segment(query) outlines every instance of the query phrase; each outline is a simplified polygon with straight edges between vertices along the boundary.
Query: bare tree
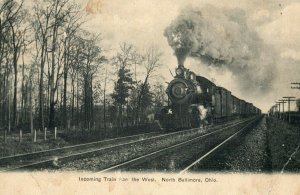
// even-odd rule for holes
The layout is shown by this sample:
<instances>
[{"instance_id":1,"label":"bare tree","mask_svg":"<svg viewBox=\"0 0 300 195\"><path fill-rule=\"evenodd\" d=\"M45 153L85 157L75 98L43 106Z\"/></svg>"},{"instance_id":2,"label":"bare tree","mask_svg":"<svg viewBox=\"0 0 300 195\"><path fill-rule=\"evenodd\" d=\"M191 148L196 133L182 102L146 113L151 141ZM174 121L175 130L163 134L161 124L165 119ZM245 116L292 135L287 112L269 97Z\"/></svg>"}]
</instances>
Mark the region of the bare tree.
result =
<instances>
[{"instance_id":1,"label":"bare tree","mask_svg":"<svg viewBox=\"0 0 300 195\"><path fill-rule=\"evenodd\" d=\"M142 82L139 92L138 90L137 107L137 113L136 111L138 121L140 121L141 105L142 99L147 95L146 93L150 90L147 90L147 87L149 83L149 80L153 75L157 68L159 68L161 65L160 59L162 54L158 49L152 46L153 47L148 48L143 56L143 63L142 63L145 69L145 77L143 83Z\"/></svg>"},{"instance_id":2,"label":"bare tree","mask_svg":"<svg viewBox=\"0 0 300 195\"><path fill-rule=\"evenodd\" d=\"M83 83L83 99L84 121L84 126L90 128L94 121L94 100L93 93L94 95L93 88L94 78L97 73L102 66L105 59L102 53L103 53L102 48L98 45L101 40L99 35L92 34L87 32L83 32L83 37L80 42L81 46L80 55L79 54L81 63L79 67L80 73L82 77Z\"/></svg>"},{"instance_id":3,"label":"bare tree","mask_svg":"<svg viewBox=\"0 0 300 195\"><path fill-rule=\"evenodd\" d=\"M54 1L44 0L41 6L38 4L35 5L35 19L32 24L35 28L37 42L36 46L40 56L40 70L39 93L39 116L41 124L41 128L44 128L44 76L46 73L48 80L48 98L49 107L48 124L49 128L53 128L55 117L55 107L57 103L58 89L58 85L62 77L64 78L63 97L63 116L65 116L63 122L64 126L66 126L67 114L66 110L67 92L67 84L69 64L71 60L69 55L72 42L77 30L83 22L79 21L81 17L79 7L73 4L68 0L52 0ZM45 73L45 65L47 66L49 72Z\"/></svg>"},{"instance_id":4,"label":"bare tree","mask_svg":"<svg viewBox=\"0 0 300 195\"><path fill-rule=\"evenodd\" d=\"M0 54L1 52L0 59L0 78L2 77L8 79L9 75L13 71L8 71L8 64L12 64L14 76L13 104L13 127L16 128L17 126L17 100L18 94L17 96L18 74L18 61L20 54L22 44L22 37L24 33L21 29L24 19L24 13L22 8L23 6L23 0L19 3L13 0L5 0L1 6L0 11ZM10 106L9 102L3 101L4 105L8 105L9 110L8 115L9 129L10 131ZM4 58L6 59L6 65L6 69L2 75L2 66ZM8 83L6 79L0 86L1 88L11 87L6 83ZM6 92L10 90L3 90ZM8 100L6 97L4 99Z\"/></svg>"},{"instance_id":5,"label":"bare tree","mask_svg":"<svg viewBox=\"0 0 300 195\"><path fill-rule=\"evenodd\" d=\"M63 124L65 128L67 125L68 116L67 107L67 88L68 74L70 67L72 64L70 63L76 63L76 60L78 60L77 56L72 55L75 58L70 58L72 57L71 53L73 47L76 47L76 33L83 22L84 21L81 21L82 17L79 10L78 11L76 6L66 18L66 25L64 35L64 58L63 77L64 81L63 98ZM74 81L73 78L72 81Z\"/></svg>"},{"instance_id":6,"label":"bare tree","mask_svg":"<svg viewBox=\"0 0 300 195\"><path fill-rule=\"evenodd\" d=\"M49 33L50 25L50 18L53 12L54 7L49 5L45 8L41 7L39 3L34 4L34 13L33 28L35 31L36 47L37 55L36 60L39 60L39 69L40 67L39 74L39 116L40 128L43 129L45 128L44 111L44 70L46 61L47 51Z\"/></svg>"}]
</instances>

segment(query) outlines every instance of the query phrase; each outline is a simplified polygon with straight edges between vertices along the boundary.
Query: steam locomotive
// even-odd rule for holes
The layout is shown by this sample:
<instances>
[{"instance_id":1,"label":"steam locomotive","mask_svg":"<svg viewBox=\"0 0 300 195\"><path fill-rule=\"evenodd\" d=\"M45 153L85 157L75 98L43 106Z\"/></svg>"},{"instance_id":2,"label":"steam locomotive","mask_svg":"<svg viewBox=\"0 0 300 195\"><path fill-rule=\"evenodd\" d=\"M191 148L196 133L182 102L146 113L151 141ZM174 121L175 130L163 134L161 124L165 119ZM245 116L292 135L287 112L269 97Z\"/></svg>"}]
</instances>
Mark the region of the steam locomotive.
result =
<instances>
[{"instance_id":1,"label":"steam locomotive","mask_svg":"<svg viewBox=\"0 0 300 195\"><path fill-rule=\"evenodd\" d=\"M170 130L188 128L194 128L219 123L237 118L261 114L261 110L249 103L232 95L230 91L222 87L217 86L212 82L204 77L198 75L181 65L179 65L176 69L174 78L168 85L166 92L168 96L168 105L161 109L159 113L156 114L156 118L159 122L162 128L166 130Z\"/></svg>"}]
</instances>

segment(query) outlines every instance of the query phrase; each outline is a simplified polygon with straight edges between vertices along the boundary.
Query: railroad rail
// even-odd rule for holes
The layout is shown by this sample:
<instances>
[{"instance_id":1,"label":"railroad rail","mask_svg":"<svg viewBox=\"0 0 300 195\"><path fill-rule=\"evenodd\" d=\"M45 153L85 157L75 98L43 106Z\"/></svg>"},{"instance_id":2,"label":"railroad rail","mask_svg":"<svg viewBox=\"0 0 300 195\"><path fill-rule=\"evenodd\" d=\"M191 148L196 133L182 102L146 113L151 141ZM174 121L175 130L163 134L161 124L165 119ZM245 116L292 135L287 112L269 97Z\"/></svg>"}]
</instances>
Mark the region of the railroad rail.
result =
<instances>
[{"instance_id":1,"label":"railroad rail","mask_svg":"<svg viewBox=\"0 0 300 195\"><path fill-rule=\"evenodd\" d=\"M158 157L161 156L167 152L174 151L174 150L196 142L206 137L222 132L227 129L236 127L242 125L242 129L237 132L233 133L235 134L229 137L233 137L246 128L251 124L255 123L258 119L257 117L239 122L226 126L227 127L218 128L214 131L200 135L188 140L172 145L144 155L138 157L112 166L102 170L97 173L102 173L110 171L119 170L125 170L129 167L132 167L138 164L140 164L150 160L153 160ZM227 142L229 138L225 141ZM243 124L247 123L246 124L246 125Z\"/></svg>"},{"instance_id":2,"label":"railroad rail","mask_svg":"<svg viewBox=\"0 0 300 195\"><path fill-rule=\"evenodd\" d=\"M110 145L116 144L120 144L123 142L133 141L135 140L144 139L145 137L152 136L159 134L158 132L152 132L148 133L140 134L110 139L109 139L81 144L52 149L28 153L14 155L12 156L0 157L0 172L7 171L17 170L17 169L29 167L34 165L38 165L40 163L50 163L60 157L64 155L78 154L79 151L83 152L85 150L89 150L93 148L102 147L106 147Z\"/></svg>"},{"instance_id":3,"label":"railroad rail","mask_svg":"<svg viewBox=\"0 0 300 195\"><path fill-rule=\"evenodd\" d=\"M199 132L200 128L195 128L182 131L172 132L173 133L160 134L156 132L118 138L83 144L48 150L31 153L17 155L0 158L0 165L7 167L0 170L2 172L6 171L10 171L32 169L52 167L69 161L73 161L78 159L94 157L102 154L109 151L113 151L123 147L127 147L133 144L142 143L148 141L153 141L160 138L160 139L165 138L172 136L176 136L191 133ZM219 125L217 126L210 127L206 129L215 129L223 125ZM222 126L229 126L233 123L229 123Z\"/></svg>"},{"instance_id":4,"label":"railroad rail","mask_svg":"<svg viewBox=\"0 0 300 195\"><path fill-rule=\"evenodd\" d=\"M286 162L283 166L280 173L283 174L286 168L290 162L299 150L300 146L300 145L298 145L295 150L290 156Z\"/></svg>"}]
</instances>

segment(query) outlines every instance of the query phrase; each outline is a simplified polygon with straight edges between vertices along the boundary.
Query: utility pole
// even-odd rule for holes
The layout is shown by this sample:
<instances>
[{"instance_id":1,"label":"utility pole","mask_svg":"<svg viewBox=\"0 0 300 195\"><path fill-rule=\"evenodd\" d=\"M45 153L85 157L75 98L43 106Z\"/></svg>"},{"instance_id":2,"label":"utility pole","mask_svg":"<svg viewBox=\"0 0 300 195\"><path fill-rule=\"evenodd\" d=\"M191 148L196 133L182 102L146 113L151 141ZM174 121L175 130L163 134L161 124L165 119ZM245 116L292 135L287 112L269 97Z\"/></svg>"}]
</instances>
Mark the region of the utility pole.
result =
<instances>
[{"instance_id":1,"label":"utility pole","mask_svg":"<svg viewBox=\"0 0 300 195\"><path fill-rule=\"evenodd\" d=\"M275 104L272 108L272 112L273 116L275 115L277 108L277 106Z\"/></svg>"},{"instance_id":2,"label":"utility pole","mask_svg":"<svg viewBox=\"0 0 300 195\"><path fill-rule=\"evenodd\" d=\"M287 101L283 99L281 99L277 102L282 103L282 113L281 118L284 119L284 105Z\"/></svg>"},{"instance_id":3,"label":"utility pole","mask_svg":"<svg viewBox=\"0 0 300 195\"><path fill-rule=\"evenodd\" d=\"M280 113L281 111L280 106L280 102L275 102L279 109L278 112L278 118L280 118Z\"/></svg>"},{"instance_id":4,"label":"utility pole","mask_svg":"<svg viewBox=\"0 0 300 195\"><path fill-rule=\"evenodd\" d=\"M290 110L290 102L292 101L296 101L295 98L296 97L290 96L287 96L282 98L285 98L288 103L288 107L289 119L289 123L291 123Z\"/></svg>"},{"instance_id":5,"label":"utility pole","mask_svg":"<svg viewBox=\"0 0 300 195\"><path fill-rule=\"evenodd\" d=\"M298 82L294 82L290 84L292 85L291 88L294 89L299 89L300 91L300 83Z\"/></svg>"},{"instance_id":6,"label":"utility pole","mask_svg":"<svg viewBox=\"0 0 300 195\"><path fill-rule=\"evenodd\" d=\"M278 112L278 104L275 104L274 107L274 114L275 116Z\"/></svg>"},{"instance_id":7,"label":"utility pole","mask_svg":"<svg viewBox=\"0 0 300 195\"><path fill-rule=\"evenodd\" d=\"M275 116L277 108L277 107L278 106L274 105L270 108L269 113L271 116Z\"/></svg>"},{"instance_id":8,"label":"utility pole","mask_svg":"<svg viewBox=\"0 0 300 195\"><path fill-rule=\"evenodd\" d=\"M280 99L278 102L283 104L282 111L283 113L284 111L284 105L287 101L283 99Z\"/></svg>"}]
</instances>

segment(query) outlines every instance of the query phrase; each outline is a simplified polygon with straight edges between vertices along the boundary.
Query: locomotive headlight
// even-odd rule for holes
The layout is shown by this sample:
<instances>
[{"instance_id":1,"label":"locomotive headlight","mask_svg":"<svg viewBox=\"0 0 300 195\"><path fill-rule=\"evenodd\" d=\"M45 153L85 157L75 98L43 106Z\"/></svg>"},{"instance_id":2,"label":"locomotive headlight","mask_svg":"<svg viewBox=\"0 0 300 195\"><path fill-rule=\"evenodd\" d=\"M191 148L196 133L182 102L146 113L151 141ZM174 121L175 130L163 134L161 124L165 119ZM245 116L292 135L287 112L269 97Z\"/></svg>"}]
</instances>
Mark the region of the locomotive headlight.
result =
<instances>
[{"instance_id":1,"label":"locomotive headlight","mask_svg":"<svg viewBox=\"0 0 300 195\"><path fill-rule=\"evenodd\" d=\"M176 75L182 75L183 74L183 70L181 68L177 68L176 71Z\"/></svg>"}]
</instances>

